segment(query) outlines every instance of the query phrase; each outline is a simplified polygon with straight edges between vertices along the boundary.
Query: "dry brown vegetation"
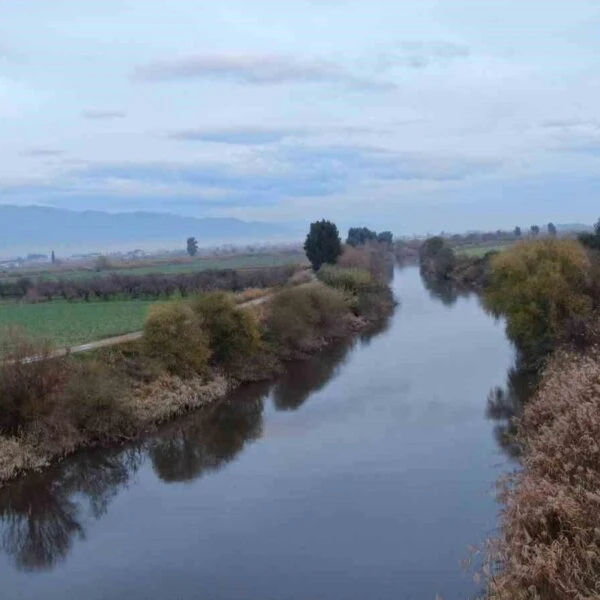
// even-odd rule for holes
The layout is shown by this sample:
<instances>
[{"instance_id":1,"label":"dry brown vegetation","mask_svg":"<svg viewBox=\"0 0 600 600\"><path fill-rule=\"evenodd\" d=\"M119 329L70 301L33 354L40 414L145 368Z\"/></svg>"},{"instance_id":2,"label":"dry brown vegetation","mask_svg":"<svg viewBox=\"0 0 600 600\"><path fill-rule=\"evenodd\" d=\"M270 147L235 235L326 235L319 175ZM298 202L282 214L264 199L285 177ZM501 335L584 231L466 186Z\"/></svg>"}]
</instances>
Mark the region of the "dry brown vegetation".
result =
<instances>
[{"instance_id":1,"label":"dry brown vegetation","mask_svg":"<svg viewBox=\"0 0 600 600\"><path fill-rule=\"evenodd\" d=\"M555 600L600 598L600 352L595 350L587 355L560 351L550 361L535 395L526 408L520 424L518 437L525 450L521 471L503 484L501 496L506 505L502 518L502 537L491 546L491 558L497 572L491 580L490 597L498 599L534 599Z\"/></svg>"},{"instance_id":2,"label":"dry brown vegetation","mask_svg":"<svg viewBox=\"0 0 600 600\"><path fill-rule=\"evenodd\" d=\"M283 361L298 358L317 350L333 338L351 334L367 322L353 315L347 295L338 290L317 282L276 293L271 301L248 309L238 307L232 295L216 292L154 306L149 314L142 340L84 355L51 358L53 350L46 342L34 342L20 335L2 336L5 360L0 361L0 483L26 470L45 467L52 459L70 453L80 446L133 437L185 411L196 409L223 396L239 383L269 378L281 372Z\"/></svg>"}]
</instances>

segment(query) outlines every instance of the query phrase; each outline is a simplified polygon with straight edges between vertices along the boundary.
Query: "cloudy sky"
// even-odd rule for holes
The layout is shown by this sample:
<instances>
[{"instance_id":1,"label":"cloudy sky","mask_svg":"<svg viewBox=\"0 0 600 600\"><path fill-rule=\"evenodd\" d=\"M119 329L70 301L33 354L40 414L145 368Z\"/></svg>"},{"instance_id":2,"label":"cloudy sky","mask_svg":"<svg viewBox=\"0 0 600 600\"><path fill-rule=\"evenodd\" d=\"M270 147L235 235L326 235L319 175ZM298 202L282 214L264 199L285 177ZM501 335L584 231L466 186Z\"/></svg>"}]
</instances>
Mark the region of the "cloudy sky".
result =
<instances>
[{"instance_id":1,"label":"cloudy sky","mask_svg":"<svg viewBox=\"0 0 600 600\"><path fill-rule=\"evenodd\" d=\"M246 219L298 223L327 216L345 225L365 223L401 233L507 227L517 223L594 221L600 213L600 3L595 0L146 0L0 0L0 203L114 211L154 210L197 216L233 216Z\"/></svg>"}]
</instances>

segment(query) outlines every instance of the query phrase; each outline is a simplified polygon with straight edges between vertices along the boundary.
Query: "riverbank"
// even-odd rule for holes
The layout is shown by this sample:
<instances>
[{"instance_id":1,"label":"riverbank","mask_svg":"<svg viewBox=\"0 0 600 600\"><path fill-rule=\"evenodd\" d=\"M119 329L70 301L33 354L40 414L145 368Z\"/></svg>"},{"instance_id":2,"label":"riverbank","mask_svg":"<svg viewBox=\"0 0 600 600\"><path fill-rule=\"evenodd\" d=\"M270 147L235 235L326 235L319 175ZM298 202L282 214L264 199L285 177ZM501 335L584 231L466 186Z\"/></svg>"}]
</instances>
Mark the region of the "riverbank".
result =
<instances>
[{"instance_id":1,"label":"riverbank","mask_svg":"<svg viewBox=\"0 0 600 600\"><path fill-rule=\"evenodd\" d=\"M102 349L87 355L53 358L50 347L32 353L47 358L31 364L13 360L3 363L0 379L3 389L12 391L14 401L6 409L5 429L0 438L0 485L29 471L42 469L82 448L134 439L153 431L158 425L185 413L205 407L247 382L272 379L283 371L286 362L310 356L337 339L354 335L390 312L394 305L390 289L369 275L358 278L355 269L339 269L328 274L328 285L319 282L278 292L267 304L259 303L241 310L224 294L208 294L186 302L175 302L158 306L147 322L144 338L118 347ZM349 291L348 281L358 280L361 287ZM32 350L25 345L20 353L31 357Z\"/></svg>"},{"instance_id":2,"label":"riverbank","mask_svg":"<svg viewBox=\"0 0 600 600\"><path fill-rule=\"evenodd\" d=\"M504 600L544 598L550 600L600 597L600 520L600 352L598 348L584 354L561 350L554 355L545 368L537 391L526 405L518 426L517 440L523 451L520 470L500 483L500 497L504 506L501 520L500 537L489 546L490 578L489 597L493 600Z\"/></svg>"}]
</instances>

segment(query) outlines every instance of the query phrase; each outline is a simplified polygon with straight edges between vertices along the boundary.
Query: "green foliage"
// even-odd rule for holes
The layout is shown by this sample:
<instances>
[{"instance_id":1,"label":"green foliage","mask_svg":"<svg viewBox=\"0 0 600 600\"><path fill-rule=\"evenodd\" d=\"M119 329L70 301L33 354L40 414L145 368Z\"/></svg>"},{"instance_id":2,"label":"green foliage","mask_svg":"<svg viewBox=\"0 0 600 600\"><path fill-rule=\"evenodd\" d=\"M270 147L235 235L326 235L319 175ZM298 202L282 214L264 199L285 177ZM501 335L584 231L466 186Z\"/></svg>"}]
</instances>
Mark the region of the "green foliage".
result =
<instances>
[{"instance_id":1,"label":"green foliage","mask_svg":"<svg viewBox=\"0 0 600 600\"><path fill-rule=\"evenodd\" d=\"M312 223L304 245L304 249L309 260L315 272L324 264L334 264L342 252L342 245L337 227L333 222L322 220Z\"/></svg>"},{"instance_id":2,"label":"green foliage","mask_svg":"<svg viewBox=\"0 0 600 600\"><path fill-rule=\"evenodd\" d=\"M375 281L369 272L363 269L355 268L344 268L332 265L323 265L318 273L318 278L325 284L350 294L357 295L365 291L372 289L375 285Z\"/></svg>"},{"instance_id":3,"label":"green foliage","mask_svg":"<svg viewBox=\"0 0 600 600\"><path fill-rule=\"evenodd\" d=\"M507 317L507 333L524 353L534 359L550 352L572 319L586 318L592 310L592 300L588 294L589 286L589 260L582 246L574 241L549 238L542 240L522 242L492 258L491 280L486 293L487 306L494 312Z\"/></svg>"},{"instance_id":4,"label":"green foliage","mask_svg":"<svg viewBox=\"0 0 600 600\"><path fill-rule=\"evenodd\" d=\"M96 260L94 267L96 271L106 271L111 269L112 265L109 258L104 255L99 255Z\"/></svg>"},{"instance_id":5,"label":"green foliage","mask_svg":"<svg viewBox=\"0 0 600 600\"><path fill-rule=\"evenodd\" d=\"M198 243L195 237L190 237L188 238L187 239L187 253L192 257L196 255L198 251Z\"/></svg>"},{"instance_id":6,"label":"green foliage","mask_svg":"<svg viewBox=\"0 0 600 600\"><path fill-rule=\"evenodd\" d=\"M517 226L516 226L514 230L514 233L515 237L519 238L522 236L522 232L521 227Z\"/></svg>"},{"instance_id":7,"label":"green foliage","mask_svg":"<svg viewBox=\"0 0 600 600\"><path fill-rule=\"evenodd\" d=\"M366 227L354 227L349 229L347 238L346 243L352 246L358 246L363 245L371 241L377 241L378 236L377 232L371 230Z\"/></svg>"},{"instance_id":8,"label":"green foliage","mask_svg":"<svg viewBox=\"0 0 600 600\"><path fill-rule=\"evenodd\" d=\"M377 242L391 245L393 242L393 235L391 231L386 231L378 233L366 227L354 227L349 229L346 244L354 247L358 246L362 246L370 242Z\"/></svg>"},{"instance_id":9,"label":"green foliage","mask_svg":"<svg viewBox=\"0 0 600 600\"><path fill-rule=\"evenodd\" d=\"M533 237L537 237L539 235L540 231L540 227L537 225L532 225L530 228L530 232Z\"/></svg>"},{"instance_id":10,"label":"green foliage","mask_svg":"<svg viewBox=\"0 0 600 600\"><path fill-rule=\"evenodd\" d=\"M257 320L249 311L238 308L230 295L222 292L215 292L197 296L191 302L192 309L200 319L204 329L208 335L213 360L219 365L230 366L246 359L256 352L260 345L260 332Z\"/></svg>"},{"instance_id":11,"label":"green foliage","mask_svg":"<svg viewBox=\"0 0 600 600\"><path fill-rule=\"evenodd\" d=\"M377 241L384 244L390 244L390 246L393 242L393 235L391 231L384 231L377 234Z\"/></svg>"},{"instance_id":12,"label":"green foliage","mask_svg":"<svg viewBox=\"0 0 600 600\"><path fill-rule=\"evenodd\" d=\"M556 237L557 235L557 230L555 225L553 224L555 223L550 222L549 224L548 222L547 228L548 234L552 237Z\"/></svg>"},{"instance_id":13,"label":"green foliage","mask_svg":"<svg viewBox=\"0 0 600 600\"><path fill-rule=\"evenodd\" d=\"M266 321L266 327L269 339L284 355L290 352L307 350L320 339L335 335L341 324L343 317L348 314L348 309L343 293L327 286L314 284L310 286L286 290L278 294L271 300Z\"/></svg>"},{"instance_id":14,"label":"green foliage","mask_svg":"<svg viewBox=\"0 0 600 600\"><path fill-rule=\"evenodd\" d=\"M435 236L426 240L422 245L420 249L419 254L421 265L424 270L436 278L441 279L449 278L453 269L456 265L456 257L453 250L449 247L444 239L439 236Z\"/></svg>"},{"instance_id":15,"label":"green foliage","mask_svg":"<svg viewBox=\"0 0 600 600\"><path fill-rule=\"evenodd\" d=\"M146 353L149 357L158 359L172 373L183 375L204 372L210 356L208 336L203 329L200 319L190 306L182 302L171 302L152 306L144 327L143 345Z\"/></svg>"}]
</instances>

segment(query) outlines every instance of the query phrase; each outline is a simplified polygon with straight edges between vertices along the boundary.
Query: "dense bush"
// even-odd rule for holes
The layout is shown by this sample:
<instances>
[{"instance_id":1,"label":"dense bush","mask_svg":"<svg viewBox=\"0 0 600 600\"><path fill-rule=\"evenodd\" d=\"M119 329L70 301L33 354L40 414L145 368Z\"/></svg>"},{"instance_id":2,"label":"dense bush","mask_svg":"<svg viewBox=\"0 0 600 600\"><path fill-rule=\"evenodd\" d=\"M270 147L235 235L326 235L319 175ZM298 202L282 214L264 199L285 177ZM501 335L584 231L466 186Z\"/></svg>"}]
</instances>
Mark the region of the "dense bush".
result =
<instances>
[{"instance_id":1,"label":"dense bush","mask_svg":"<svg viewBox=\"0 0 600 600\"><path fill-rule=\"evenodd\" d=\"M53 348L49 342L32 340L15 329L0 331L0 425L0 432L13 434L36 419L49 415L53 409L52 395L59 389L66 376L65 359L51 359Z\"/></svg>"},{"instance_id":2,"label":"dense bush","mask_svg":"<svg viewBox=\"0 0 600 600\"><path fill-rule=\"evenodd\" d=\"M344 296L340 291L324 286L316 285L287 290L278 294L271 300L266 321L267 334L270 340L284 355L290 352L309 350L314 344L318 344L321 339L336 335L348 310Z\"/></svg>"},{"instance_id":3,"label":"dense bush","mask_svg":"<svg viewBox=\"0 0 600 600\"><path fill-rule=\"evenodd\" d=\"M191 307L200 320L209 340L209 345L214 362L225 367L237 364L251 356L258 348L260 344L260 331L256 318L248 311L238 308L230 295L222 292L214 292L196 297L191 302Z\"/></svg>"},{"instance_id":4,"label":"dense bush","mask_svg":"<svg viewBox=\"0 0 600 600\"><path fill-rule=\"evenodd\" d=\"M419 250L419 256L422 272L439 279L448 279L457 263L457 260L453 250L442 237L438 236L428 239L422 244Z\"/></svg>"},{"instance_id":5,"label":"dense bush","mask_svg":"<svg viewBox=\"0 0 600 600\"><path fill-rule=\"evenodd\" d=\"M355 268L342 268L337 266L325 265L318 271L318 278L327 285L353 295L358 295L363 292L370 290L375 286L375 282L372 276L367 270Z\"/></svg>"},{"instance_id":6,"label":"dense bush","mask_svg":"<svg viewBox=\"0 0 600 600\"><path fill-rule=\"evenodd\" d=\"M146 353L149 357L158 359L172 373L182 375L204 372L210 356L209 343L209 338L202 326L201 320L188 304L181 301L155 305L151 309L144 327L143 345Z\"/></svg>"},{"instance_id":7,"label":"dense bush","mask_svg":"<svg viewBox=\"0 0 600 600\"><path fill-rule=\"evenodd\" d=\"M506 316L508 334L521 350L533 358L540 357L552 350L570 322L575 319L586 319L592 309L592 299L589 293L589 276L590 262L583 247L576 241L548 238L541 240L521 242L492 258L492 270L490 283L486 291L486 302L491 311Z\"/></svg>"},{"instance_id":8,"label":"dense bush","mask_svg":"<svg viewBox=\"0 0 600 600\"><path fill-rule=\"evenodd\" d=\"M84 358L79 360L72 361L66 382L54 399L55 407L54 421L58 427L67 423L89 439L98 439L130 433L132 427L132 417L127 405L128 386L125 380L105 363L97 359Z\"/></svg>"}]
</instances>

